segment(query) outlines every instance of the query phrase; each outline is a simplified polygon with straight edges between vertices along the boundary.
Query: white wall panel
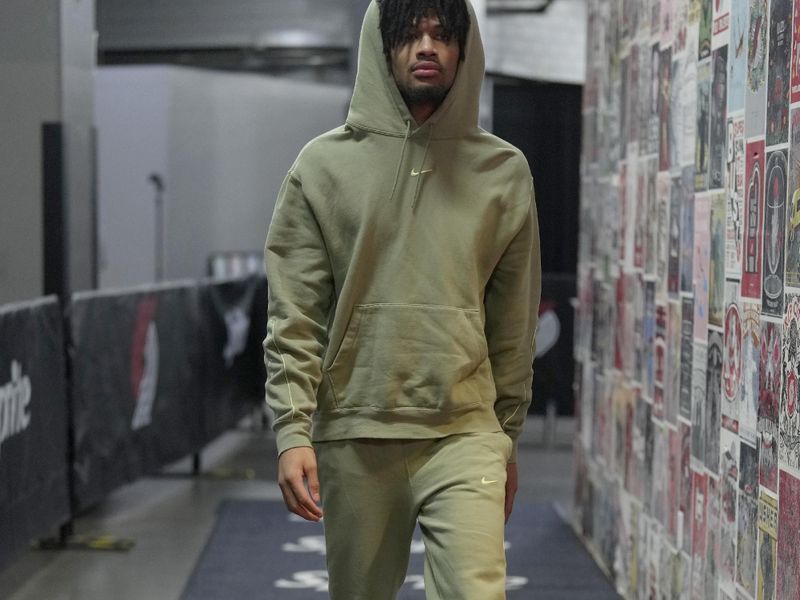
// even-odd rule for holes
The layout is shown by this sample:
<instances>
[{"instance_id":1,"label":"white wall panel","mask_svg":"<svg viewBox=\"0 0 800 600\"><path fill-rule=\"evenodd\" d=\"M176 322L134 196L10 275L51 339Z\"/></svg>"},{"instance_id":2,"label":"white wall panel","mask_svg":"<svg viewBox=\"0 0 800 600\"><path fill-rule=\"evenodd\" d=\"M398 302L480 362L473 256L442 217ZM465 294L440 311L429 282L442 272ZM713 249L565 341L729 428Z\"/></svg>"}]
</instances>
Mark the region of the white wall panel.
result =
<instances>
[{"instance_id":1,"label":"white wall panel","mask_svg":"<svg viewBox=\"0 0 800 600\"><path fill-rule=\"evenodd\" d=\"M581 84L585 81L586 39L586 0L555 0L543 14L525 13L493 14L489 16L486 35L487 53L487 70L494 73L536 80L576 84Z\"/></svg>"},{"instance_id":2,"label":"white wall panel","mask_svg":"<svg viewBox=\"0 0 800 600\"><path fill-rule=\"evenodd\" d=\"M162 169L166 190L166 278L202 277L210 251L261 250L279 186L298 152L311 138L343 123L350 94L350 89L251 75L220 73L173 67L108 67L99 69L97 107L101 151L100 162L101 240L104 258L101 279L103 287L129 285L154 279L154 193L146 178L154 170Z\"/></svg>"},{"instance_id":3,"label":"white wall panel","mask_svg":"<svg viewBox=\"0 0 800 600\"><path fill-rule=\"evenodd\" d=\"M155 188L147 179L153 173L166 174L169 100L169 70L164 68L141 67L99 68L96 78L96 123L98 130L98 174L100 269L100 287L105 288L152 282L155 278Z\"/></svg>"}]
</instances>

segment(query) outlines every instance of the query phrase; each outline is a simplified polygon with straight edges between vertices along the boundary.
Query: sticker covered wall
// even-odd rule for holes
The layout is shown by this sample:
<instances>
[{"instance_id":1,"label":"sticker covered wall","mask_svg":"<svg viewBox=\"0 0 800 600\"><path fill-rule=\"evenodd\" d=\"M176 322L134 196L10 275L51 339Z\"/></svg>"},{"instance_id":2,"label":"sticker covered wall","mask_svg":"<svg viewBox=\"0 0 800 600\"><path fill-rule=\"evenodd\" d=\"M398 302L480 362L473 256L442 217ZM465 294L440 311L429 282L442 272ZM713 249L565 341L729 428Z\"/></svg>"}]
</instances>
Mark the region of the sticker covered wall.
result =
<instances>
[{"instance_id":1,"label":"sticker covered wall","mask_svg":"<svg viewBox=\"0 0 800 600\"><path fill-rule=\"evenodd\" d=\"M581 418L575 444L577 476L574 526L613 578L624 598L682 598L746 600L800 598L800 260L800 0L589 0L587 78L593 90L584 106L585 127L598 133L585 141L581 172L583 196L580 225L578 313L585 330L576 332L574 352L581 376Z\"/></svg>"}]
</instances>

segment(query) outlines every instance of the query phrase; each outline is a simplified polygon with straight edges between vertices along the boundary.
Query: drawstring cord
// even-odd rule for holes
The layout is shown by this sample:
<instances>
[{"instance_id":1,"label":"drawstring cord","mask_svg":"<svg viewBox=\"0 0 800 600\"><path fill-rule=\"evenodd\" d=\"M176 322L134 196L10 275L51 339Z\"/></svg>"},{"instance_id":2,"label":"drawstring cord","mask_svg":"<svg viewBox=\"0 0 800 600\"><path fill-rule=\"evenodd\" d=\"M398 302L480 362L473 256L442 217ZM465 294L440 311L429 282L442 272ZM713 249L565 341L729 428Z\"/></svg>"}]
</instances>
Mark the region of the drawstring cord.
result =
<instances>
[{"instance_id":1,"label":"drawstring cord","mask_svg":"<svg viewBox=\"0 0 800 600\"><path fill-rule=\"evenodd\" d=\"M421 186L422 180L422 172L419 176L418 176L411 208L413 213L416 206ZM420 170L421 172L424 170L425 163L429 150L431 135L430 130L426 142L425 149L422 160Z\"/></svg>"},{"instance_id":2,"label":"drawstring cord","mask_svg":"<svg viewBox=\"0 0 800 600\"><path fill-rule=\"evenodd\" d=\"M393 199L398 184L399 178L403 163L406 149L410 134L411 126L411 122L409 119L407 122L407 127L401 152L400 158L398 163L390 198Z\"/></svg>"}]
</instances>

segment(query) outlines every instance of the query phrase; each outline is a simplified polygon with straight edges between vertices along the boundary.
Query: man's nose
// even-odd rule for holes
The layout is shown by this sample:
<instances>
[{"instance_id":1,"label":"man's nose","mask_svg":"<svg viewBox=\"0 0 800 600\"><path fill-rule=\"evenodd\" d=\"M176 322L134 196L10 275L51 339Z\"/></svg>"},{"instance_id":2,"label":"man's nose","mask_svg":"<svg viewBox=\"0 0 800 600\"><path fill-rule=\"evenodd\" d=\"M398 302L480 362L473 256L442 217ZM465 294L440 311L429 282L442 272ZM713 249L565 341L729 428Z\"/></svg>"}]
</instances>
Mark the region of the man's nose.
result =
<instances>
[{"instance_id":1,"label":"man's nose","mask_svg":"<svg viewBox=\"0 0 800 600\"><path fill-rule=\"evenodd\" d=\"M435 44L433 42L433 38L429 35L423 35L420 40L417 53L423 56L431 56L436 54Z\"/></svg>"}]
</instances>

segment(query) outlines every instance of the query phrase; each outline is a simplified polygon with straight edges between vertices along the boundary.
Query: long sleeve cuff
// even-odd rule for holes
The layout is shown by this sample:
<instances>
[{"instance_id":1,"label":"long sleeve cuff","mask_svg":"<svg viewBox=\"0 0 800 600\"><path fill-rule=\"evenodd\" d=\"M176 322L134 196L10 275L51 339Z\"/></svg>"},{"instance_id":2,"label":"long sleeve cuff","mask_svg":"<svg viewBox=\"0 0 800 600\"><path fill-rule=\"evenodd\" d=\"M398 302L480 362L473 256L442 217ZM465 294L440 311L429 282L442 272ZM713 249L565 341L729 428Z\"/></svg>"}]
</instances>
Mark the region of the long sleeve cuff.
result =
<instances>
[{"instance_id":1,"label":"long sleeve cuff","mask_svg":"<svg viewBox=\"0 0 800 600\"><path fill-rule=\"evenodd\" d=\"M282 454L286 450L297 447L308 447L312 446L311 440L310 423L302 421L289 421L284 424L280 424L275 427L278 455Z\"/></svg>"}]
</instances>

